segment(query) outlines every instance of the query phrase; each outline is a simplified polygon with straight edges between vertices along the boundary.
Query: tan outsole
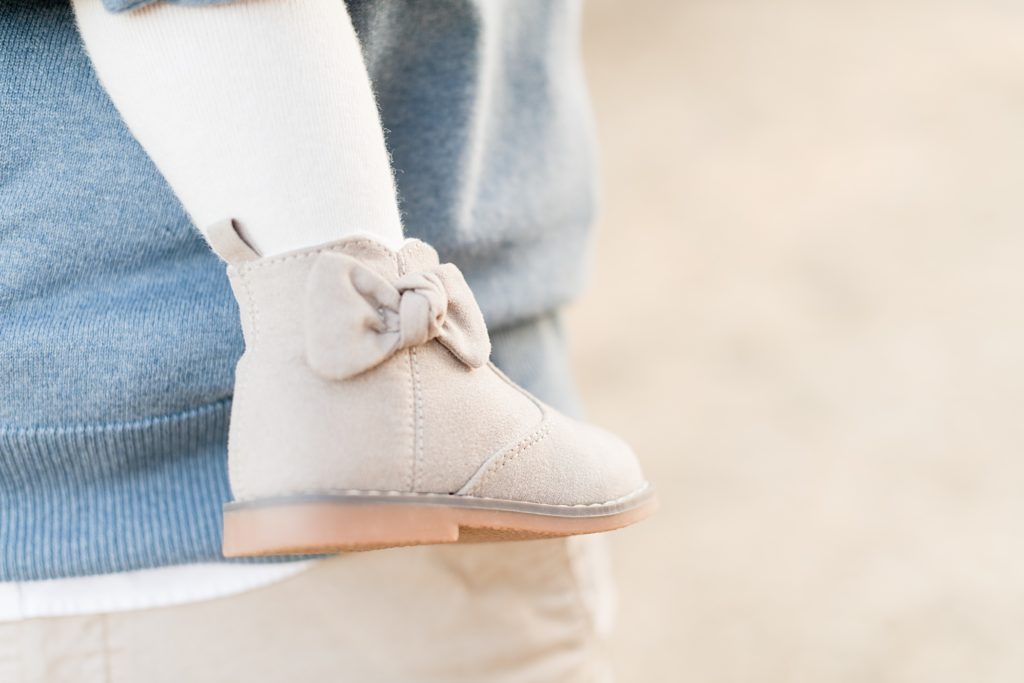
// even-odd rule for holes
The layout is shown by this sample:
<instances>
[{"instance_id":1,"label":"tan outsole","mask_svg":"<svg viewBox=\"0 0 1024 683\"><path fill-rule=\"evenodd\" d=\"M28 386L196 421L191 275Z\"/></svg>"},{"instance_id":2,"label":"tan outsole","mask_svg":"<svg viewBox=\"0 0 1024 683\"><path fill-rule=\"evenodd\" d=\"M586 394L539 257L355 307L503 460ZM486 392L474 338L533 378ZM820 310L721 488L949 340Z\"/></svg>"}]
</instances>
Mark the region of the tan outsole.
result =
<instances>
[{"instance_id":1,"label":"tan outsole","mask_svg":"<svg viewBox=\"0 0 1024 683\"><path fill-rule=\"evenodd\" d=\"M657 508L657 499L649 488L614 503L586 506L556 506L439 495L411 495L351 494L294 498L229 504L225 506L223 552L228 557L334 553L344 551L361 551L415 545L524 540L585 534L609 531L630 525L649 516Z\"/></svg>"}]
</instances>

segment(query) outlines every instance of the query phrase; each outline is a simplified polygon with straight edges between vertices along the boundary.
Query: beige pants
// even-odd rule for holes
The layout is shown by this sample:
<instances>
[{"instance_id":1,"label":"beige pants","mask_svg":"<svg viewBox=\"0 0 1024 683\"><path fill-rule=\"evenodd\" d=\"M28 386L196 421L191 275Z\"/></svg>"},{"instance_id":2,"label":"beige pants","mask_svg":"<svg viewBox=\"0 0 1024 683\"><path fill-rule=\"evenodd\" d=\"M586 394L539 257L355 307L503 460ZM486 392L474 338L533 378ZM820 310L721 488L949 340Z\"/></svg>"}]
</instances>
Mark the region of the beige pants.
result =
<instances>
[{"instance_id":1,"label":"beige pants","mask_svg":"<svg viewBox=\"0 0 1024 683\"><path fill-rule=\"evenodd\" d=\"M558 682L610 680L602 648L609 621L607 570L602 538L588 538L452 547L421 547L347 555L327 560L290 579L237 596L167 608L84 616L36 619L0 624L0 683L54 682L158 683L350 681L357 682Z\"/></svg>"}]
</instances>

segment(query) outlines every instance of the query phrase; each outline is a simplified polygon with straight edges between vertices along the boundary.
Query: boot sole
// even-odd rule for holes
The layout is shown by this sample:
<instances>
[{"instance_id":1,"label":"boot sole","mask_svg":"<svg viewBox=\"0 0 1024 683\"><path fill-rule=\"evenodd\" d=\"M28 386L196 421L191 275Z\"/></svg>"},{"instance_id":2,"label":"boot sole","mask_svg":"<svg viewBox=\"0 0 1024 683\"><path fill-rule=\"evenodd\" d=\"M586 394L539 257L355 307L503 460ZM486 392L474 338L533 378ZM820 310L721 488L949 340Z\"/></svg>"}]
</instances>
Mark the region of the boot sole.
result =
<instances>
[{"instance_id":1,"label":"boot sole","mask_svg":"<svg viewBox=\"0 0 1024 683\"><path fill-rule=\"evenodd\" d=\"M581 506L548 505L440 494L353 493L282 498L225 504L223 552L226 557L316 554L368 550L417 545L524 540L585 534L609 531L630 525L649 516L657 508L657 498L649 487L612 503Z\"/></svg>"}]
</instances>

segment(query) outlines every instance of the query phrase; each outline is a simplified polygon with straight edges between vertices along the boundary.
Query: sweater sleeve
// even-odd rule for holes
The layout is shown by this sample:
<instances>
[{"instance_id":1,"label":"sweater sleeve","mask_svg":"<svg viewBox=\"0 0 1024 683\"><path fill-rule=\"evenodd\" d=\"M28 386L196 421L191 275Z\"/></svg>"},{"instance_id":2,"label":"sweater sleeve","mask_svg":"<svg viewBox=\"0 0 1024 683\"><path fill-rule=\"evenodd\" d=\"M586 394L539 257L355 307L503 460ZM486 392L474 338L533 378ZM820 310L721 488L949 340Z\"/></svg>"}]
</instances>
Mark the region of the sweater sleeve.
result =
<instances>
[{"instance_id":1,"label":"sweater sleeve","mask_svg":"<svg viewBox=\"0 0 1024 683\"><path fill-rule=\"evenodd\" d=\"M104 6L108 11L116 13L136 9L154 4L157 2L163 1L178 5L187 6L196 6L226 4L238 0L102 0Z\"/></svg>"}]
</instances>

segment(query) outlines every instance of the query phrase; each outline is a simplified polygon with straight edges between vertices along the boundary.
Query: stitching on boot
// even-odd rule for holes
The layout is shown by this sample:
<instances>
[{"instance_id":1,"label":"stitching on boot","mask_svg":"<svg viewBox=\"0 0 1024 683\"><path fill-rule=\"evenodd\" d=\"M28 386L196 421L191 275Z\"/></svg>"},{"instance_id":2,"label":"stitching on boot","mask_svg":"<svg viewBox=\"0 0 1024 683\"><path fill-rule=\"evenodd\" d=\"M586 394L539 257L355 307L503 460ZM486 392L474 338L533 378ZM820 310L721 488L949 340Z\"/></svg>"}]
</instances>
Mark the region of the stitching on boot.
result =
<instances>
[{"instance_id":1,"label":"stitching on boot","mask_svg":"<svg viewBox=\"0 0 1024 683\"><path fill-rule=\"evenodd\" d=\"M415 391L413 377L413 361L411 352L407 352L406 355L408 365L407 398L406 411L407 409L409 431L411 439L409 454L409 464L406 472L405 483L405 489L409 491L414 491L415 474L416 430L415 399Z\"/></svg>"},{"instance_id":2,"label":"stitching on boot","mask_svg":"<svg viewBox=\"0 0 1024 683\"><path fill-rule=\"evenodd\" d=\"M253 332L253 347L259 339L258 309L255 298L252 291L252 287L246 271L239 271L247 297L249 301L250 315L250 320Z\"/></svg>"},{"instance_id":3,"label":"stitching on boot","mask_svg":"<svg viewBox=\"0 0 1024 683\"><path fill-rule=\"evenodd\" d=\"M311 251L265 258L255 261L237 265L239 272L256 270L290 261L311 258L326 252L332 252L343 251L346 246L353 245L378 247L382 249L387 249L375 241L367 239L353 239L340 244L317 248Z\"/></svg>"},{"instance_id":4,"label":"stitching on boot","mask_svg":"<svg viewBox=\"0 0 1024 683\"><path fill-rule=\"evenodd\" d=\"M413 439L408 489L414 492L419 489L422 476L423 442L423 415L422 386L418 366L419 366L416 348L409 348L410 379L412 394L411 416L413 428ZM408 264L403 254L399 252L392 252L399 278L407 272Z\"/></svg>"},{"instance_id":5,"label":"stitching on boot","mask_svg":"<svg viewBox=\"0 0 1024 683\"><path fill-rule=\"evenodd\" d=\"M499 471L521 454L546 438L551 433L551 423L545 420L544 424L537 430L522 440L510 449L497 461L492 463L488 469L466 495L470 495L480 489L495 473Z\"/></svg>"},{"instance_id":6,"label":"stitching on boot","mask_svg":"<svg viewBox=\"0 0 1024 683\"><path fill-rule=\"evenodd\" d=\"M408 267L407 262L403 253L399 251L400 252L392 252L396 264L396 268L400 277L406 274Z\"/></svg>"},{"instance_id":7,"label":"stitching on boot","mask_svg":"<svg viewBox=\"0 0 1024 683\"><path fill-rule=\"evenodd\" d=\"M449 493L423 492L415 492L392 490L355 489L321 489L317 490L303 490L290 494L287 498L344 495L356 495L372 497L399 497L403 496L440 499L448 499L455 498L484 501L511 502L504 499L466 494L457 496ZM621 502L636 496L649 488L649 484L645 481L641 486L619 497L601 502L573 504L555 503L533 503L538 506L556 508L589 508L605 506ZM243 499L239 498L235 503L258 502L260 498Z\"/></svg>"},{"instance_id":8,"label":"stitching on boot","mask_svg":"<svg viewBox=\"0 0 1024 683\"><path fill-rule=\"evenodd\" d=\"M414 491L419 489L422 477L424 453L423 442L423 425L424 417L422 385L419 370L418 354L415 348L411 348L410 353L414 391L414 455L413 466L414 472L413 487Z\"/></svg>"}]
</instances>

